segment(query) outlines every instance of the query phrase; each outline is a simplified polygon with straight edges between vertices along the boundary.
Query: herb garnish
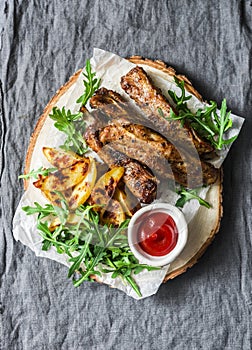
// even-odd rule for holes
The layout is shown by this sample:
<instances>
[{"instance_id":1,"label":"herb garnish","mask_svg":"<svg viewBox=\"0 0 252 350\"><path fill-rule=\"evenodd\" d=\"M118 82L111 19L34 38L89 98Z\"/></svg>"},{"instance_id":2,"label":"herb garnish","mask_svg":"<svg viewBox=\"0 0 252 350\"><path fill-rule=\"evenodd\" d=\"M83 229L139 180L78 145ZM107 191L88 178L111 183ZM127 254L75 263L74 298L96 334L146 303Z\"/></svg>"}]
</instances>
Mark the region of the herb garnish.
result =
<instances>
[{"instance_id":1,"label":"herb garnish","mask_svg":"<svg viewBox=\"0 0 252 350\"><path fill-rule=\"evenodd\" d=\"M77 103L81 103L82 106L85 106L87 102L93 95L95 91L99 88L101 79L99 79L95 78L96 74L95 72L93 73L92 74L90 60L87 60L86 63L86 73L83 73L83 75L86 79L83 80L84 86L85 86L85 90L84 94L79 97L76 102Z\"/></svg>"},{"instance_id":2,"label":"herb garnish","mask_svg":"<svg viewBox=\"0 0 252 350\"><path fill-rule=\"evenodd\" d=\"M178 207L183 208L186 202L190 201L190 200L194 199L198 200L199 204L208 208L208 210L211 206L209 203L202 198L198 196L197 191L198 190L192 189L187 189L182 186L181 185L180 189L176 190L176 193L180 195L180 197L177 201L175 205Z\"/></svg>"},{"instance_id":3,"label":"herb garnish","mask_svg":"<svg viewBox=\"0 0 252 350\"><path fill-rule=\"evenodd\" d=\"M225 132L232 127L232 120L230 117L231 111L227 112L226 98L222 102L220 111L220 115L218 115L217 110L217 103L213 101L210 101L210 105L203 108L205 109L198 109L196 113L192 113L188 107L186 102L193 96L186 96L185 93L184 81L180 81L178 78L174 77L176 85L180 88L181 92L181 96L176 95L176 93L170 90L168 92L175 104L176 110L180 114L176 115L171 108L170 117L165 119L172 120L180 120L183 126L185 121L189 122L192 128L196 130L199 135L207 139L217 150L221 150L223 146L232 143L237 137L237 135L228 139L222 138ZM159 110L160 115L163 112Z\"/></svg>"},{"instance_id":4,"label":"herb garnish","mask_svg":"<svg viewBox=\"0 0 252 350\"><path fill-rule=\"evenodd\" d=\"M51 115L50 113L49 116L52 120L56 121L54 125L59 131L61 131L67 135L67 138L64 143L60 148L64 149L66 151L70 150L80 155L82 155L87 152L88 148L84 139L82 135L83 135L85 128L85 121L83 120L83 116L82 111L74 115L69 109L66 113L65 106L61 110L57 107L53 107Z\"/></svg>"},{"instance_id":5,"label":"herb garnish","mask_svg":"<svg viewBox=\"0 0 252 350\"><path fill-rule=\"evenodd\" d=\"M27 215L38 214L37 223L37 227L43 239L42 250L48 250L51 246L55 247L58 253L65 253L69 256L69 260L72 264L69 269L68 277L72 277L78 270L80 278L73 278L73 284L77 287L84 281L91 280L91 275L96 275L101 276L101 272L106 273L112 273L112 278L121 277L124 282L130 284L139 297L141 292L132 275L137 274L146 269L149 271L159 269L158 268L139 263L130 250L125 233L129 220L125 220L118 228L111 227L99 224L99 214L93 210L93 206L83 205L76 209L74 213L78 219L77 224L69 224L66 219L69 213L66 203L60 208L48 204L44 207L35 202L35 207L27 206L23 208ZM44 218L60 217L58 212L59 208L62 212L60 216L64 218L63 222L52 232L51 232L49 223Z\"/></svg>"},{"instance_id":6,"label":"herb garnish","mask_svg":"<svg viewBox=\"0 0 252 350\"><path fill-rule=\"evenodd\" d=\"M54 206L50 204L46 204L45 207L42 207L39 203L35 202L34 203L35 207L32 207L28 206L22 207L22 211L23 209L25 211L27 215L38 214L41 216L38 218L42 219L47 216L52 215L56 216L55 208Z\"/></svg>"},{"instance_id":7,"label":"herb garnish","mask_svg":"<svg viewBox=\"0 0 252 350\"><path fill-rule=\"evenodd\" d=\"M52 120L56 121L54 125L56 128L67 135L67 138L64 144L60 147L66 151L70 150L80 155L82 155L88 151L89 149L83 136L85 130L86 124L83 117L83 113L81 111L75 114L70 111L71 110L66 111L64 106L61 110L57 107L53 107L51 115L50 113L49 116ZM84 94L78 98L77 103L81 103L81 106L85 106L87 102L92 96L99 87L100 83L100 79L95 78L96 73L94 72L92 73L90 62L88 59L85 67L87 72L83 74L85 78L83 81L85 88Z\"/></svg>"},{"instance_id":8,"label":"herb garnish","mask_svg":"<svg viewBox=\"0 0 252 350\"><path fill-rule=\"evenodd\" d=\"M19 179L24 179L26 180L30 178L38 179L39 177L39 175L46 176L50 175L48 174L57 170L57 168L49 168L47 169L41 166L39 169L35 170L34 169L30 172L26 174L19 175L18 178Z\"/></svg>"}]
</instances>

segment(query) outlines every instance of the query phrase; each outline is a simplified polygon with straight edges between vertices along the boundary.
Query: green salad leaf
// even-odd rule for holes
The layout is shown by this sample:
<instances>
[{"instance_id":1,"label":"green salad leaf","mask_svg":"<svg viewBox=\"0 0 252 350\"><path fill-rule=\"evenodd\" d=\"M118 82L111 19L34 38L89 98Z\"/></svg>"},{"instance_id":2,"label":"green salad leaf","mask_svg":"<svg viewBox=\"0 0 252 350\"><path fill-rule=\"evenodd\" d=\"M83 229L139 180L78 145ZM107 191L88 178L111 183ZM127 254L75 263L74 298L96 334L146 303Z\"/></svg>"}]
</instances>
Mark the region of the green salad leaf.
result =
<instances>
[{"instance_id":1,"label":"green salad leaf","mask_svg":"<svg viewBox=\"0 0 252 350\"><path fill-rule=\"evenodd\" d=\"M174 77L175 83L179 87L181 91L181 95L179 96L173 91L169 90L168 92L175 104L175 107L178 113L177 115L171 108L170 117L166 120L180 120L183 126L184 122L188 122L195 131L201 136L205 138L213 145L215 149L220 150L224 147L222 146L232 143L237 137L237 135L228 139L224 137L225 132L232 127L232 120L230 117L231 111L227 112L226 98L223 100L221 106L219 114L217 111L218 110L217 103L213 101L210 101L210 105L206 106L202 109L198 109L196 113L191 112L187 105L187 101L191 99L192 96L186 96L184 81L180 81L178 78ZM161 115L162 111L158 110Z\"/></svg>"},{"instance_id":2,"label":"green salad leaf","mask_svg":"<svg viewBox=\"0 0 252 350\"><path fill-rule=\"evenodd\" d=\"M35 207L27 206L23 208L27 215L38 214L37 221L37 227L43 239L43 244L42 249L47 251L50 247L54 246L59 254L64 253L68 255L71 263L68 273L68 277L73 277L73 283L76 287L85 281L91 280L91 276L95 275L99 276L103 273L111 273L112 278L120 277L126 283L130 284L138 296L142 296L140 290L133 276L139 273L145 269L149 271L154 270L158 270L159 268L139 263L129 248L127 239L126 230L130 219L125 220L119 227L114 227L99 224L99 214L93 210L95 206L82 205L73 213L78 219L77 224L69 224L66 219L61 222L55 230L51 232L49 223L45 220L51 217L58 217L58 208L48 204L44 207L35 202ZM68 218L69 213L68 208L62 206L61 211L66 213L60 217Z\"/></svg>"},{"instance_id":3,"label":"green salad leaf","mask_svg":"<svg viewBox=\"0 0 252 350\"><path fill-rule=\"evenodd\" d=\"M180 196L175 205L178 207L183 208L186 202L191 201L189 200L196 199L199 203L199 204L204 206L208 208L208 210L211 206L209 203L197 195L197 190L193 189L187 189L181 186L180 189L179 189L176 191L179 196L180 194Z\"/></svg>"},{"instance_id":4,"label":"green salad leaf","mask_svg":"<svg viewBox=\"0 0 252 350\"><path fill-rule=\"evenodd\" d=\"M18 178L19 179L24 179L26 180L31 178L38 179L40 174L42 176L47 176L52 172L53 172L57 170L57 168L51 168L45 169L45 168L41 166L39 169L35 170L34 169L30 172L26 174L19 175Z\"/></svg>"},{"instance_id":5,"label":"green salad leaf","mask_svg":"<svg viewBox=\"0 0 252 350\"><path fill-rule=\"evenodd\" d=\"M54 126L60 131L67 135L67 137L64 143L60 148L64 149L66 151L70 150L80 155L82 155L88 151L88 146L87 148L86 142L82 135L83 135L85 130L86 124L83 118L83 113L81 112L73 114L70 110L66 111L64 106L61 110L57 107L54 107L49 115L50 118L55 121Z\"/></svg>"},{"instance_id":6,"label":"green salad leaf","mask_svg":"<svg viewBox=\"0 0 252 350\"><path fill-rule=\"evenodd\" d=\"M86 73L83 73L84 78L85 78L83 81L85 89L85 90L84 94L79 97L76 102L77 103L81 103L82 106L85 106L87 102L93 95L95 91L99 88L100 84L100 79L95 78L96 74L95 72L92 72L91 67L90 60L87 60L86 63Z\"/></svg>"},{"instance_id":7,"label":"green salad leaf","mask_svg":"<svg viewBox=\"0 0 252 350\"><path fill-rule=\"evenodd\" d=\"M69 150L81 155L85 154L89 149L83 136L86 128L86 122L85 124L84 114L81 110L77 113L73 113L69 110L66 111L64 106L61 110L59 107L54 107L49 115L50 118L55 121L54 126L60 131L64 133L67 137L64 143L61 148L67 151ZM81 103L81 106L84 107L97 89L99 88L100 84L100 79L95 78L96 73L91 71L91 67L90 60L87 60L85 68L86 68L86 73L83 73L85 79L83 81L85 89L83 95L78 98L77 103Z\"/></svg>"}]
</instances>

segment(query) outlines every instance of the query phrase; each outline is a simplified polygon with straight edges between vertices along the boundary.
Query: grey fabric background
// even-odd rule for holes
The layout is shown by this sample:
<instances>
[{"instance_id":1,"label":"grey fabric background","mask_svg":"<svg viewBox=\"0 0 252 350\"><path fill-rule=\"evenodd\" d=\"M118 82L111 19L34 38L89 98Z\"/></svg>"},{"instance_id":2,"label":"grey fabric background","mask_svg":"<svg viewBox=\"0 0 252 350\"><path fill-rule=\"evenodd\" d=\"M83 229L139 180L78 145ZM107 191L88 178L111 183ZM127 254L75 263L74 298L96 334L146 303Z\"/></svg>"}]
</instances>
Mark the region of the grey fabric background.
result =
<instances>
[{"instance_id":1,"label":"grey fabric background","mask_svg":"<svg viewBox=\"0 0 252 350\"><path fill-rule=\"evenodd\" d=\"M251 35L252 27L252 1L218 0L138 1L63 1L22 1L0 0L0 75L1 101L0 106L1 128L1 215L0 260L1 291L0 298L0 350L57 349L160 349L251 349L252 266L251 253L252 228L251 221L251 175L252 153L251 135L252 119L252 69ZM246 118L246 122L224 165L224 215L219 233L214 242L196 265L186 273L162 286L156 295L141 301L136 301L116 290L94 283L86 283L76 290L67 278L67 269L55 262L36 257L29 249L14 241L12 235L12 218L23 191L22 183L17 180L18 174L22 173L26 150L36 122L44 107L55 92L92 54L93 46L108 50L126 57L135 54L154 59L162 59L182 73L186 74L205 98L221 101L225 96L233 112Z\"/></svg>"}]
</instances>

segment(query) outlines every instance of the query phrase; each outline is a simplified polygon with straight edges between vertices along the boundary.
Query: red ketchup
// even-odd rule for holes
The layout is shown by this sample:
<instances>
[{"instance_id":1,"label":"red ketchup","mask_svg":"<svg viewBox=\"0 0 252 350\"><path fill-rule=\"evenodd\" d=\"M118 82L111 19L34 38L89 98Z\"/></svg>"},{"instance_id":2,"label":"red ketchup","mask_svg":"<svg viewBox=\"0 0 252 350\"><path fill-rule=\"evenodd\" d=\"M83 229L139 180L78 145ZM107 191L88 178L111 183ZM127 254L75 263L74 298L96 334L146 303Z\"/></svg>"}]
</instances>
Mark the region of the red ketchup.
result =
<instances>
[{"instance_id":1,"label":"red ketchup","mask_svg":"<svg viewBox=\"0 0 252 350\"><path fill-rule=\"evenodd\" d=\"M143 221L139 227L138 235L138 239L140 247L148 254L154 256L163 256L167 254L173 250L177 243L178 239L178 230L176 225L173 219L169 214L162 212L155 212L143 217Z\"/></svg>"}]
</instances>

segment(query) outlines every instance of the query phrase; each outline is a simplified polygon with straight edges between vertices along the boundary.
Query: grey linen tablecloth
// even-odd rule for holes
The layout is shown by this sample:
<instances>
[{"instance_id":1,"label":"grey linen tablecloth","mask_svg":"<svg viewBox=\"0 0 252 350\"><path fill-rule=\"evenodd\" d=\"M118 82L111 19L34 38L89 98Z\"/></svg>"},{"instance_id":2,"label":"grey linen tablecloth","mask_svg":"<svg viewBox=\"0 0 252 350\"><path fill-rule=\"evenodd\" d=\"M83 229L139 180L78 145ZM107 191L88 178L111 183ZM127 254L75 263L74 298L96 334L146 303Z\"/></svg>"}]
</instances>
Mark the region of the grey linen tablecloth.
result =
<instances>
[{"instance_id":1,"label":"grey linen tablecloth","mask_svg":"<svg viewBox=\"0 0 252 350\"><path fill-rule=\"evenodd\" d=\"M251 169L252 155L251 132L252 82L251 57L252 1L189 1L63 1L2 1L0 3L0 49L1 191L0 275L1 279L0 306L0 350L25 349L148 349L251 349L252 262L251 255L252 226L251 221ZM55 92L78 69L84 66L86 59L92 56L93 47L99 47L126 57L135 54L154 59L161 59L189 77L205 98L216 100L219 104L223 98L227 98L229 108L236 114L246 118L240 137L235 143L224 164L224 213L219 233L213 243L197 264L183 275L161 286L156 296L139 301L134 300L121 292L95 283L85 283L76 290L67 278L67 268L53 261L35 257L34 253L20 243L14 241L12 234L12 219L23 191L23 183L16 179L22 171L30 136L44 107Z\"/></svg>"}]
</instances>

